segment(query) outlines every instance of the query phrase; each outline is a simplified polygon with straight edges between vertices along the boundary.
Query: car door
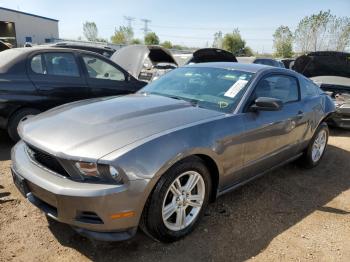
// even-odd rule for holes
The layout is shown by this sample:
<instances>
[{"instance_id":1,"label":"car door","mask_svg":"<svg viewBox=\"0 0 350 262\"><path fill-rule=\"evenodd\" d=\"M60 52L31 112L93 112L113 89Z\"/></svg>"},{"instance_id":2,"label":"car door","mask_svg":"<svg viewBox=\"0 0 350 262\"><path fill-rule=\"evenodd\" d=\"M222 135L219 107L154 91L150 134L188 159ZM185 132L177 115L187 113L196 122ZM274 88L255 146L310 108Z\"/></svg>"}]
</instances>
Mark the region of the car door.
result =
<instances>
[{"instance_id":1,"label":"car door","mask_svg":"<svg viewBox=\"0 0 350 262\"><path fill-rule=\"evenodd\" d=\"M244 116L244 121L246 132L244 140L244 168L242 174L242 179L258 174L286 161L296 155L304 133L307 127L307 119L301 105L299 83L297 78L291 75L283 74L270 74L263 77L258 81L245 109ZM253 104L257 97L269 97L279 99L283 102L282 108L277 111L252 111L249 106Z\"/></svg>"},{"instance_id":2,"label":"car door","mask_svg":"<svg viewBox=\"0 0 350 262\"><path fill-rule=\"evenodd\" d=\"M41 52L31 55L28 59L27 66L27 70L29 77L34 84L39 94L39 99L43 100L42 104L44 108L49 108L66 103L87 98L90 96L87 84L77 61L76 56L73 52L63 52L52 51L48 52Z\"/></svg>"},{"instance_id":3,"label":"car door","mask_svg":"<svg viewBox=\"0 0 350 262\"><path fill-rule=\"evenodd\" d=\"M127 72L118 67L113 63L106 59L92 55L82 53L81 56L82 61L86 73L88 85L93 96L97 97L115 95L122 95L126 94L133 93L139 90L141 86L137 83L131 79Z\"/></svg>"}]
</instances>

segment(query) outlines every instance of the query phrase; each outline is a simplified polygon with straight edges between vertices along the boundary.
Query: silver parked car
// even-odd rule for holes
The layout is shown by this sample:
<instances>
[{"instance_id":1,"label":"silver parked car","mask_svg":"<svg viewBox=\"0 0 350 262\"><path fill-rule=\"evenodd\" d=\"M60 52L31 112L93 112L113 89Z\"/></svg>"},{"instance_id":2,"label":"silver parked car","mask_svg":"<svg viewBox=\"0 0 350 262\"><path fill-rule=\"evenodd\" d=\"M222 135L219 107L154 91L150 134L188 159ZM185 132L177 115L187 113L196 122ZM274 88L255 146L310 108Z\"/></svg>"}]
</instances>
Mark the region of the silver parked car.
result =
<instances>
[{"instance_id":1,"label":"silver parked car","mask_svg":"<svg viewBox=\"0 0 350 262\"><path fill-rule=\"evenodd\" d=\"M335 107L330 97L322 92L317 85L313 86L317 95L309 96L305 89L304 76L289 70L251 64L227 63L204 63L182 67L174 70L148 85L136 94L119 97L100 98L71 103L30 118L21 123L19 130L22 139L12 150L12 167L14 182L22 193L34 204L55 220L69 224L83 235L102 240L124 240L133 236L139 226L149 235L158 240L166 242L174 241L190 233L199 221L209 201L224 193L236 188L276 167L298 158L307 167L314 167L320 162L326 148L328 137L328 129L325 121L334 112Z\"/></svg>"}]
</instances>

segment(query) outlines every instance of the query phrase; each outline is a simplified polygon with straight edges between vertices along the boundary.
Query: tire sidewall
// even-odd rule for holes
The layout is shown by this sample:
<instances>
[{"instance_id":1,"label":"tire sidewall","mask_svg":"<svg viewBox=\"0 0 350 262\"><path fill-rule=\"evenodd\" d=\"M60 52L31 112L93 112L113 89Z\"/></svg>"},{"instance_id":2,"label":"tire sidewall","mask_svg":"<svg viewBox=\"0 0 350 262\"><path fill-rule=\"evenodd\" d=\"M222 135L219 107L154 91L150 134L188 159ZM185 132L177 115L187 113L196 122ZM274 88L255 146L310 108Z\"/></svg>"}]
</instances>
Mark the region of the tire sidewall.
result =
<instances>
[{"instance_id":1,"label":"tire sidewall","mask_svg":"<svg viewBox=\"0 0 350 262\"><path fill-rule=\"evenodd\" d=\"M318 165L322 159L327 149L329 136L329 131L328 126L324 123L322 123L317 129L310 143L308 148L306 158L307 156L307 163L309 167L314 167ZM323 129L326 133L326 142L325 147L320 158L315 162L312 158L312 152L314 143L318 135Z\"/></svg>"},{"instance_id":2,"label":"tire sidewall","mask_svg":"<svg viewBox=\"0 0 350 262\"><path fill-rule=\"evenodd\" d=\"M153 192L150 202L147 227L150 233L157 239L164 242L173 242L187 235L192 232L203 215L210 199L211 181L209 172L203 162L197 159L191 159L193 160L183 161L177 164L165 173L160 179ZM163 202L169 188L173 181L183 173L189 171L196 171L202 176L205 186L205 197L203 201L203 204L199 213L194 221L184 229L177 231L173 231L165 226L162 216L162 212Z\"/></svg>"},{"instance_id":3,"label":"tire sidewall","mask_svg":"<svg viewBox=\"0 0 350 262\"><path fill-rule=\"evenodd\" d=\"M20 122L24 117L32 115L36 115L40 113L40 111L36 109L27 108L25 109L21 109L13 114L10 119L8 125L8 133L11 139L16 142L20 140L20 138L17 129Z\"/></svg>"}]
</instances>

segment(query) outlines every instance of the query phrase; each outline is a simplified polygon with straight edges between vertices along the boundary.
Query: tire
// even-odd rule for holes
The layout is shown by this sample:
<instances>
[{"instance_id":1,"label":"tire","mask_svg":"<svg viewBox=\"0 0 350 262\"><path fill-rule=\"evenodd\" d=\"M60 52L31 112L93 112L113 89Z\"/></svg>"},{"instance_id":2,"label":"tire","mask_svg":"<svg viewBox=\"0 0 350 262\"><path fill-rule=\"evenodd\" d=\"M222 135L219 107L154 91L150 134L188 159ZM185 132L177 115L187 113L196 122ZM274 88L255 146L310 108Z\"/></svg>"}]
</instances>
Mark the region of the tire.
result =
<instances>
[{"instance_id":1,"label":"tire","mask_svg":"<svg viewBox=\"0 0 350 262\"><path fill-rule=\"evenodd\" d=\"M171 168L160 178L147 202L142 215L140 226L143 231L154 239L163 242L174 242L184 237L193 231L195 227L204 213L209 201L211 188L211 180L209 171L202 160L197 157L190 157L176 164ZM176 183L177 178L181 185L184 191L189 184L189 180L194 181L199 179L188 195L184 194L175 196L174 191L169 188ZM163 215L172 213L167 220ZM175 205L177 207L169 209L163 208ZM179 228L176 221L183 221ZM191 201L195 196L198 200ZM183 214L185 219L180 219ZM179 190L180 186L174 186ZM192 202L189 205L187 201ZM192 206L196 203L196 207ZM166 210L170 210L167 214ZM203 199L202 201L198 199Z\"/></svg>"},{"instance_id":2,"label":"tire","mask_svg":"<svg viewBox=\"0 0 350 262\"><path fill-rule=\"evenodd\" d=\"M30 108L24 108L26 109L21 109L17 111L14 113L13 114L9 120L8 126L7 129L9 135L11 139L15 142L19 141L20 139L17 129L20 122L26 118L26 117L39 114L40 112L39 110Z\"/></svg>"},{"instance_id":3,"label":"tire","mask_svg":"<svg viewBox=\"0 0 350 262\"><path fill-rule=\"evenodd\" d=\"M321 123L319 127L317 129L315 133L303 155L299 162L304 168L312 168L317 166L320 162L323 157L327 147L328 139L329 135L329 131L328 127L326 123ZM321 150L318 154L316 158L315 156L317 155L313 155L316 149L315 150L314 145L316 148L321 146ZM317 139L324 134L324 139L318 140ZM324 145L323 143L318 143L317 141L324 141Z\"/></svg>"}]
</instances>

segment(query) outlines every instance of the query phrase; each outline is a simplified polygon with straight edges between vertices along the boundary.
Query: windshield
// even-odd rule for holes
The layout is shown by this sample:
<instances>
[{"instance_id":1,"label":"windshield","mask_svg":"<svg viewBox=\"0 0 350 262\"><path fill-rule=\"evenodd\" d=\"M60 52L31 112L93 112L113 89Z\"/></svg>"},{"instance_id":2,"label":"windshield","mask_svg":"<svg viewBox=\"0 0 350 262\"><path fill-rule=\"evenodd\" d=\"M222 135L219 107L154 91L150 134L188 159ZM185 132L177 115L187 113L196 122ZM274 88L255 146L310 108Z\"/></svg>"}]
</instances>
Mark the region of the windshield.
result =
<instances>
[{"instance_id":1,"label":"windshield","mask_svg":"<svg viewBox=\"0 0 350 262\"><path fill-rule=\"evenodd\" d=\"M248 86L248 82L252 78L254 74L242 71L218 68L196 67L181 67L170 72L148 85L139 92L143 93L160 95L170 97L176 99L180 99L191 102L193 105L209 109L225 112L231 112L235 109Z\"/></svg>"}]
</instances>

